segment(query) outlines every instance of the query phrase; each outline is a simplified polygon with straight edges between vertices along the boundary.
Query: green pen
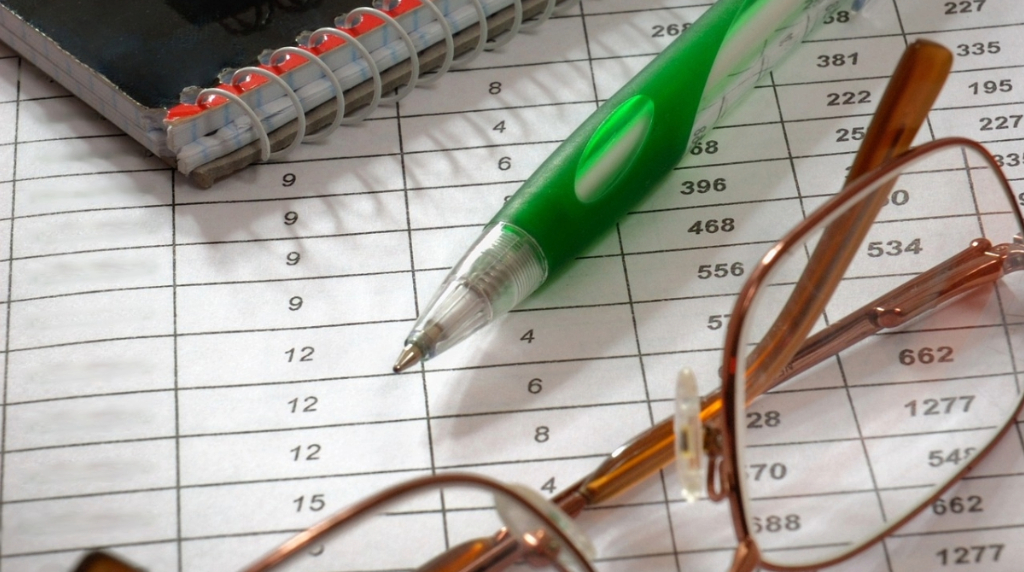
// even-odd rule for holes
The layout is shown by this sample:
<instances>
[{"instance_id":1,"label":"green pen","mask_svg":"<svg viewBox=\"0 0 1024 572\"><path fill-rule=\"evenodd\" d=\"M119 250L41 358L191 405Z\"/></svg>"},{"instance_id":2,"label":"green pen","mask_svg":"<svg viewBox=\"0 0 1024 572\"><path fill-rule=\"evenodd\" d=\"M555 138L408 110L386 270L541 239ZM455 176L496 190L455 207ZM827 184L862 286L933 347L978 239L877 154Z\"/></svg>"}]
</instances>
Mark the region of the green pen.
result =
<instances>
[{"instance_id":1,"label":"green pen","mask_svg":"<svg viewBox=\"0 0 1024 572\"><path fill-rule=\"evenodd\" d=\"M822 20L845 8L860 9L865 0L719 0L686 31L594 113L542 164L489 222L476 242L454 267L417 320L394 367L396 373L443 352L498 317L504 315L596 241L642 199L680 162L686 151L699 144L709 129Z\"/></svg>"}]
</instances>

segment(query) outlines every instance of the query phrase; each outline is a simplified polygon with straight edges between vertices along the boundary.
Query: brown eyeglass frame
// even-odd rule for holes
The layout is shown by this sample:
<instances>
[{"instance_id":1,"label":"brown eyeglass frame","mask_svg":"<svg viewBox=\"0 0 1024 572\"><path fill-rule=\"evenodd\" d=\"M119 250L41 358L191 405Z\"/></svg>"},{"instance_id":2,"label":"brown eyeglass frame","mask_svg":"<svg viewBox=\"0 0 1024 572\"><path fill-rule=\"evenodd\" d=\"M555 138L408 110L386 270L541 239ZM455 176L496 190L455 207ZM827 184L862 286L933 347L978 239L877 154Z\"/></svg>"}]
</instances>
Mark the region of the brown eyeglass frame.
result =
<instances>
[{"instance_id":1,"label":"brown eyeglass frame","mask_svg":"<svg viewBox=\"0 0 1024 572\"><path fill-rule=\"evenodd\" d=\"M888 162L884 168L854 181L789 232L753 269L739 295L727 328L722 371L722 397L724 422L720 427L719 451L710 453L709 466L717 470L721 488L711 495L714 500L729 498L735 530L739 544L730 572L750 572L759 566L763 569L796 572L818 570L846 560L866 550L917 515L944 494L991 451L1014 423L1024 407L1024 395L1019 399L1015 409L989 443L920 505L851 551L837 557L807 566L783 566L761 561L759 548L748 528L747 511L742 499L738 455L735 434L740 422L737 392L737 364L741 354L740 337L755 296L783 253L802 243L809 233L835 217L836 213L851 202L870 200L870 193L864 194L880 179L928 155L946 149L971 149L984 159L998 180L1011 205L1016 204L1012 188L991 154L977 142L963 138L946 138L924 144ZM900 319L900 324L984 283L992 283L992 274L1005 263L1005 259L993 259L981 272L982 280L970 280L938 295L916 300L922 306L909 309ZM919 282L928 283L932 277L929 273L959 266L969 257L987 256L990 252L987 239L975 240L971 248L921 275ZM863 320L870 320L874 317L863 311L878 306L872 302L851 315ZM1024 246L1006 256L1015 256L1014 265L1024 264ZM775 376L769 388L791 377L793 372L783 370L782 375ZM1018 209L1012 209L1019 229L1024 233L1024 221ZM823 353L831 356L850 345L840 340L839 346ZM910 289L905 285L887 296ZM709 487L715 476L709 467ZM750 394L748 402L762 392L755 391Z\"/></svg>"},{"instance_id":2,"label":"brown eyeglass frame","mask_svg":"<svg viewBox=\"0 0 1024 572\"><path fill-rule=\"evenodd\" d=\"M1001 275L1002 267L975 262L976 255L987 256L989 241L976 239L971 247L809 339L808 334L826 305L890 193L896 177L876 188L878 182L922 157L945 148L971 148L988 163L1012 206L1015 202L1011 186L991 154L978 143L961 137L935 141L907 151L938 95L952 66L952 53L940 44L920 39L907 48L895 70L851 168L848 182L842 191L813 212L780 240L751 272L738 297L727 330L721 374L724 423L721 429L721 463L714 458L708 467L717 468L722 489L716 496L729 498L739 545L730 572L748 572L758 566L772 570L807 571L836 564L866 550L935 501L995 446L1020 412L1024 400L1020 400L1014 413L986 447L925 502L850 552L811 566L782 566L761 562L760 550L749 531L738 472L739 463L735 437L737 426L737 370L743 326L755 296L782 253L799 244L811 231L828 223L794 289L768 333L747 358L746 392L750 401L802 370L883 328L895 327L975 286ZM803 369L793 366L792 360L802 353L811 355ZM855 335L843 337L851 323L866 325ZM1018 209L1013 209L1019 229L1024 233L1024 222ZM955 270L958 280L949 285L946 269ZM915 295L916 288L923 285L927 295ZM1005 251L1002 259L1024 253ZM715 471L709 470L709 493ZM882 301L900 300L899 305L887 305Z\"/></svg>"}]
</instances>

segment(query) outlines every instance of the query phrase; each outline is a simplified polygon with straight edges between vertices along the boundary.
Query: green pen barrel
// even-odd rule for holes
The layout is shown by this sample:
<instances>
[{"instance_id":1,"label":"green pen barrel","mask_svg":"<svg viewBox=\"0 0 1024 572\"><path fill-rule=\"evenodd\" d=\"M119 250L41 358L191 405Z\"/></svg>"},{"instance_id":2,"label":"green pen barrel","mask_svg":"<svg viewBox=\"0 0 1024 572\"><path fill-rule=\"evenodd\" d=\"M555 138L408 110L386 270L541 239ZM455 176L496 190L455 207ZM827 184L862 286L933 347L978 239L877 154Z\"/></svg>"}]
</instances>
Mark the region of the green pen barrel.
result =
<instances>
[{"instance_id":1,"label":"green pen barrel","mask_svg":"<svg viewBox=\"0 0 1024 572\"><path fill-rule=\"evenodd\" d=\"M812 29L824 14L849 5L850 1L762 0L719 0L695 23L585 121L515 193L489 223L489 227L504 223L516 226L535 240L544 254L550 274L554 274L601 237L652 190L681 161L687 150L701 139L720 116L753 88L754 84Z\"/></svg>"},{"instance_id":2,"label":"green pen barrel","mask_svg":"<svg viewBox=\"0 0 1024 572\"><path fill-rule=\"evenodd\" d=\"M477 241L449 273L435 297L418 318L394 367L396 372L445 351L517 305L601 237L658 185L726 112L741 100L767 72L807 35L824 16L850 4L855 0L719 0L685 32L582 124L518 190L488 224Z\"/></svg>"}]
</instances>

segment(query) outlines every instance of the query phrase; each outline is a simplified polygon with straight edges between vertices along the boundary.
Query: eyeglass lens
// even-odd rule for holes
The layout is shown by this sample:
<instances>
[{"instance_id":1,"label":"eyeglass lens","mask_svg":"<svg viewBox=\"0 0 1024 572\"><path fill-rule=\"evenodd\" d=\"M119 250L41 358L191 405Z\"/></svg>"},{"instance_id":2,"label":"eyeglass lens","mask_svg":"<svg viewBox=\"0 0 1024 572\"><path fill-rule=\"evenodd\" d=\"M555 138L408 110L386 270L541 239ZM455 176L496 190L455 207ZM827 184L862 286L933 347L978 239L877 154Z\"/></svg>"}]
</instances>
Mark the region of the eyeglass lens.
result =
<instances>
[{"instance_id":1,"label":"eyeglass lens","mask_svg":"<svg viewBox=\"0 0 1024 572\"><path fill-rule=\"evenodd\" d=\"M968 146L942 147L874 186L889 196L810 335L813 341L843 350L746 405L741 386L736 436L749 529L760 546L765 562L782 566L812 566L854 552L927 501L960 473L1012 418L1021 399L1020 365L1024 359L1024 273L1001 275L1023 252L1013 239L1023 232L1014 213L1018 207L981 154ZM761 376L778 377L781 372L757 372L755 366L758 345L765 339L816 249L827 255L833 245L820 242L822 224L801 243L794 244L768 276L745 321L740 338L738 387ZM983 284L915 319L899 323L917 305L929 306L939 292L952 290L961 276L952 268L926 273L957 255L956 269L975 268L975 278L991 271ZM915 279L929 284L909 292L905 301L878 300ZM807 213L824 203L829 196L803 197ZM999 558L994 548L981 558Z\"/></svg>"}]
</instances>

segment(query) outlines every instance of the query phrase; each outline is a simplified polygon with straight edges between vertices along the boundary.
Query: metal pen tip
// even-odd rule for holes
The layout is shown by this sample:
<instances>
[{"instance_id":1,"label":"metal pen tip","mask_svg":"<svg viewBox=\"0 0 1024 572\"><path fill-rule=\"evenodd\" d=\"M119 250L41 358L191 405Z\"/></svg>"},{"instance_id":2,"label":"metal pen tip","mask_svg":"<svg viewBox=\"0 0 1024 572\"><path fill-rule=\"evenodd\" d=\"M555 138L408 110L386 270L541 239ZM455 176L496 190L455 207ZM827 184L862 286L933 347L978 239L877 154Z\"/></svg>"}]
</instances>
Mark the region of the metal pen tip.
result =
<instances>
[{"instance_id":1,"label":"metal pen tip","mask_svg":"<svg viewBox=\"0 0 1024 572\"><path fill-rule=\"evenodd\" d=\"M417 346L409 344L405 346L393 367L394 373L399 373L420 362L423 356L422 352Z\"/></svg>"}]
</instances>

